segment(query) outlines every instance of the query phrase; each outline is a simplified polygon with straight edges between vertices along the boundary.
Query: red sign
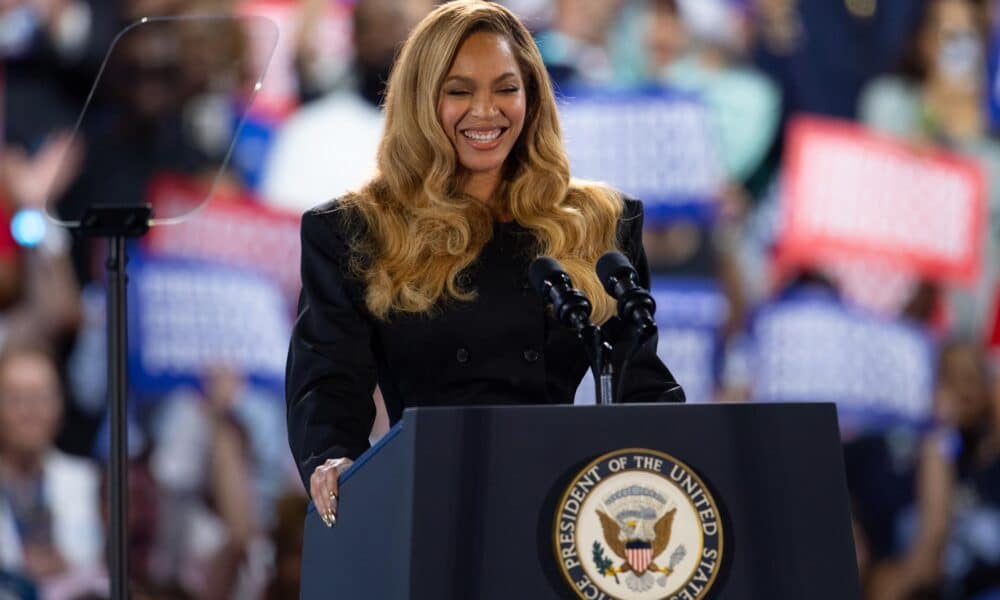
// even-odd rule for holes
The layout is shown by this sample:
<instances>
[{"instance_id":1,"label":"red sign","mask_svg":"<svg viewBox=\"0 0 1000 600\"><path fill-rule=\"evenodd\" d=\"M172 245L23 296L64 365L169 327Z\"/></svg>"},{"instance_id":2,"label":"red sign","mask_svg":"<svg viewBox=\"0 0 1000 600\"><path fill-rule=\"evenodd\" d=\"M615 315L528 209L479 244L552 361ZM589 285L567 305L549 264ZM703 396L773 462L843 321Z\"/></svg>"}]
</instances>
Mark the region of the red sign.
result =
<instances>
[{"instance_id":1,"label":"red sign","mask_svg":"<svg viewBox=\"0 0 1000 600\"><path fill-rule=\"evenodd\" d=\"M973 160L937 150L921 149L848 122L812 117L799 117L789 127L781 212L781 229L777 259L783 270L795 266L813 266L841 259L874 259L934 281L972 283L979 274L986 215L985 178L981 167Z\"/></svg>"},{"instance_id":2,"label":"red sign","mask_svg":"<svg viewBox=\"0 0 1000 600\"><path fill-rule=\"evenodd\" d=\"M299 237L300 215L262 205L241 190L222 189L213 191L210 201L179 224L154 227L143 239L144 247L149 254L210 261L254 270L276 281L293 306L299 290L300 241ZM172 215L185 214L205 198L205 186L180 176L161 175L149 187L149 200L155 214Z\"/></svg>"},{"instance_id":3,"label":"red sign","mask_svg":"<svg viewBox=\"0 0 1000 600\"><path fill-rule=\"evenodd\" d=\"M992 325L988 330L987 346L999 361L1000 359L1000 285L997 289L996 299L994 303L995 308Z\"/></svg>"}]
</instances>

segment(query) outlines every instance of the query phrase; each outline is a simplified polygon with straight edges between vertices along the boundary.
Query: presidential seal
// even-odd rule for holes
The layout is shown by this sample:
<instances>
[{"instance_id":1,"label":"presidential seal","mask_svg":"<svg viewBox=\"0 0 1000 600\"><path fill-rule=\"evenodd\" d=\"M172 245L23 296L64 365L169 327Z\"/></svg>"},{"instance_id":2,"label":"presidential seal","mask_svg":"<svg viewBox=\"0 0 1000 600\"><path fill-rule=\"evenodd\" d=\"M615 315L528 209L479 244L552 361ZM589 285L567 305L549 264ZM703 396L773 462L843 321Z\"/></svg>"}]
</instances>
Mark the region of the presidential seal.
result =
<instances>
[{"instance_id":1,"label":"presidential seal","mask_svg":"<svg viewBox=\"0 0 1000 600\"><path fill-rule=\"evenodd\" d=\"M692 600L704 597L715 582L723 556L722 522L716 503L702 480L685 464L670 455L651 450L634 448L615 451L599 457L575 476L558 505L554 528L554 542L557 561L566 580L581 598L603 600L615 598L634 600Z\"/></svg>"}]
</instances>

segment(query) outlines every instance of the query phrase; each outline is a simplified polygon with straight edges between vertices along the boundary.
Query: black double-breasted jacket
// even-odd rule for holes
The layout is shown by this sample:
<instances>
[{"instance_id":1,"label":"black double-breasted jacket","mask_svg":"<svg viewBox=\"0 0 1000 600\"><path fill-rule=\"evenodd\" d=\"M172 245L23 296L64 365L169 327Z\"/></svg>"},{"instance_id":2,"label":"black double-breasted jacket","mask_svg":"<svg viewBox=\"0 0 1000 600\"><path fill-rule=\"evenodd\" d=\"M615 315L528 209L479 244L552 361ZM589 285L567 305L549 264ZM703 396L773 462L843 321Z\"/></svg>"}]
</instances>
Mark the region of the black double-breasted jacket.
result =
<instances>
[{"instance_id":1,"label":"black double-breasted jacket","mask_svg":"<svg viewBox=\"0 0 1000 600\"><path fill-rule=\"evenodd\" d=\"M366 449L375 414L372 393L379 384L391 424L399 420L405 407L417 406L570 404L589 364L581 344L574 333L557 322L528 284L528 266L538 253L534 234L517 223L499 223L474 264L461 276L477 292L474 301L442 303L432 314L396 314L379 321L364 306L364 285L349 269L351 241L361 234L360 219L352 218L334 201L308 211L302 218L302 290L288 356L286 378L287 425L290 445L306 487L312 471L329 458L344 456L355 458ZM656 339L652 339L630 363L622 398L627 402L683 401L683 392L655 353ZM649 286L648 266L641 242L642 203L626 198L618 229L618 245L638 269L642 285ZM602 327L612 340L624 335L619 319L612 319Z\"/></svg>"}]
</instances>

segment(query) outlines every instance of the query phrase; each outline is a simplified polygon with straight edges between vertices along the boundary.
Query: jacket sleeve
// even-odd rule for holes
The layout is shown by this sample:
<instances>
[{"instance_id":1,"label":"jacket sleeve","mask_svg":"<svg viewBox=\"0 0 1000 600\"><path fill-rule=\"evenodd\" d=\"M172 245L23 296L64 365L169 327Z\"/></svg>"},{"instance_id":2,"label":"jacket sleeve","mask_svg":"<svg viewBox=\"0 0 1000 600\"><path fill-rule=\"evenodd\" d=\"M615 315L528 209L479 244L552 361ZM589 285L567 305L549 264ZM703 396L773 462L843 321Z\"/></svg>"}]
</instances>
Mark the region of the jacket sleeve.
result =
<instances>
[{"instance_id":1,"label":"jacket sleeve","mask_svg":"<svg viewBox=\"0 0 1000 600\"><path fill-rule=\"evenodd\" d=\"M683 390L667 367L657 355L658 335L654 335L637 352L627 367L622 395L622 402L686 402ZM639 284L649 291L651 282L650 270L642 242L642 235L644 215L642 202L626 197L619 234L622 251L636 268L639 276ZM623 340L616 347L616 354L620 347L623 351L627 345ZM622 327L620 320L616 325Z\"/></svg>"},{"instance_id":2,"label":"jacket sleeve","mask_svg":"<svg viewBox=\"0 0 1000 600\"><path fill-rule=\"evenodd\" d=\"M310 477L315 468L330 458L345 457L356 458L369 447L368 438L376 414L372 397L376 382L376 364L372 347L373 328L368 313L361 308L357 283L349 274L347 263L349 252L343 218L334 210L314 209L304 214L301 225L301 270L302 288L298 306L298 313L292 332L286 367L286 401L289 444L307 491Z\"/></svg>"}]
</instances>

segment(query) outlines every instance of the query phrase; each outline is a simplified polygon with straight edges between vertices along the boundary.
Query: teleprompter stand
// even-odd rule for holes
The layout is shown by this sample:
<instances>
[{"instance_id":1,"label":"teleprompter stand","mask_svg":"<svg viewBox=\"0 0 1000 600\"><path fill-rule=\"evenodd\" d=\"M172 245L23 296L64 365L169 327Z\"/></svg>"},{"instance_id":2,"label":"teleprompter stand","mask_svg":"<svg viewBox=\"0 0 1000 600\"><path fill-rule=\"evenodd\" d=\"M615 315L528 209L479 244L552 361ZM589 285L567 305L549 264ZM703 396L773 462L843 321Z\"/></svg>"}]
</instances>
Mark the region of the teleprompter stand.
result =
<instances>
[{"instance_id":1,"label":"teleprompter stand","mask_svg":"<svg viewBox=\"0 0 1000 600\"><path fill-rule=\"evenodd\" d=\"M111 419L110 486L110 534L108 543L111 581L111 597L115 600L126 600L128 595L127 534L128 490L127 467L127 268L126 244L128 239L141 237L148 231L152 211L149 205L96 205L86 208L77 231L85 237L108 238L108 254L105 265L108 276L107 313L107 354L109 403Z\"/></svg>"}]
</instances>

